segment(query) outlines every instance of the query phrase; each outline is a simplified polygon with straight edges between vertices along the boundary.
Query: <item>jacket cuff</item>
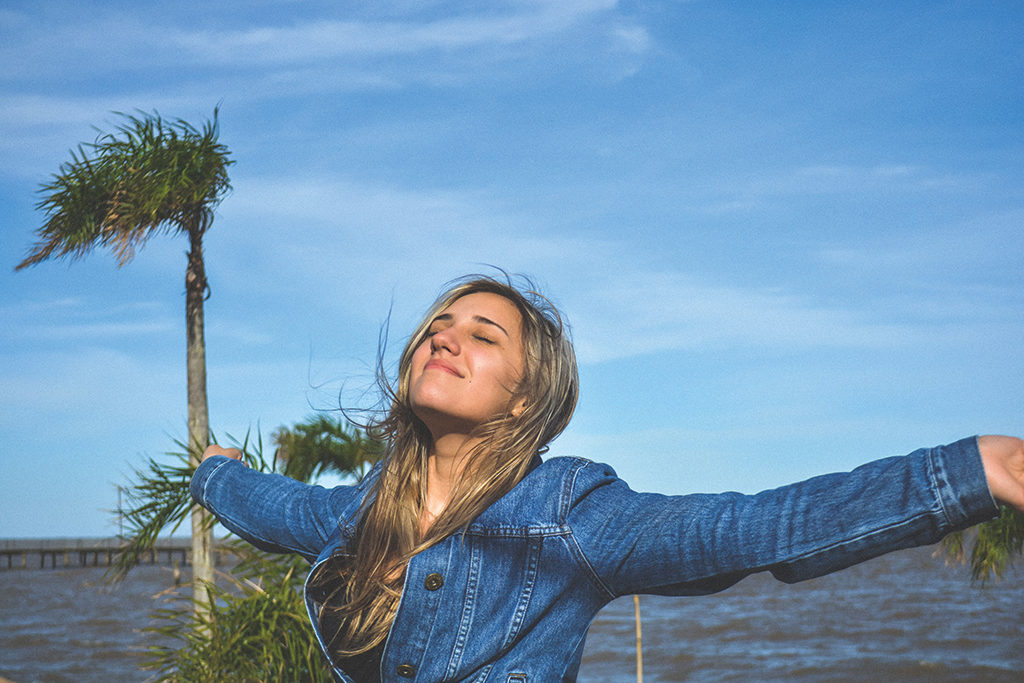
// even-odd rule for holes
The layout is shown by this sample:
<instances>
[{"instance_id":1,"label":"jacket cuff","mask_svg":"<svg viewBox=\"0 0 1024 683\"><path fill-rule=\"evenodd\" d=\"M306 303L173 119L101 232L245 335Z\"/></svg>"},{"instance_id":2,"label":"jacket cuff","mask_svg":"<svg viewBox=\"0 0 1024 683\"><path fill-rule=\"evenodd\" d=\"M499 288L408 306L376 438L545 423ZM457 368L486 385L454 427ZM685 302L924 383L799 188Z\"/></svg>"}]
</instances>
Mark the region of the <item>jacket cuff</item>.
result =
<instances>
[{"instance_id":1,"label":"jacket cuff","mask_svg":"<svg viewBox=\"0 0 1024 683\"><path fill-rule=\"evenodd\" d=\"M207 486L211 477L222 467L232 462L239 462L226 456L220 455L216 455L208 458L202 461L194 472L190 482L190 493L193 501L205 507L208 507L206 492Z\"/></svg>"},{"instance_id":2,"label":"jacket cuff","mask_svg":"<svg viewBox=\"0 0 1024 683\"><path fill-rule=\"evenodd\" d=\"M933 485L948 521L954 528L964 528L990 519L998 515L999 507L989 490L976 436L957 441L951 444L930 449L929 460Z\"/></svg>"}]
</instances>

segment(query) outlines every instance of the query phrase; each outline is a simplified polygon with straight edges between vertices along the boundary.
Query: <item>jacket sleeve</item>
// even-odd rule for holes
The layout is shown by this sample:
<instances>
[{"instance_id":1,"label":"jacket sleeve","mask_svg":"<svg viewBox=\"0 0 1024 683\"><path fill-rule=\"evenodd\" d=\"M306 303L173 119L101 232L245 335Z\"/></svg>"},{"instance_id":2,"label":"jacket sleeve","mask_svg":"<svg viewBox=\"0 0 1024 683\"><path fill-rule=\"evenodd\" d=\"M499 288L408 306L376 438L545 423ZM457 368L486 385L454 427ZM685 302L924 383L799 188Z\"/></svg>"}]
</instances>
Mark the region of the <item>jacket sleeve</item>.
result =
<instances>
[{"instance_id":1,"label":"jacket sleeve","mask_svg":"<svg viewBox=\"0 0 1024 683\"><path fill-rule=\"evenodd\" d=\"M362 487L341 486L330 489L308 484L277 474L257 472L226 456L214 456L203 461L195 471L190 484L190 491L194 501L211 511L225 527L262 550L280 553L298 553L313 562L337 529L341 516L354 509Z\"/></svg>"},{"instance_id":2,"label":"jacket sleeve","mask_svg":"<svg viewBox=\"0 0 1024 683\"><path fill-rule=\"evenodd\" d=\"M869 463L849 473L829 474L754 495L730 494L667 496L634 492L606 466L591 464L576 472L567 519L584 566L601 588L613 596L639 592L671 594L703 594L722 590L747 575L766 570L782 581L795 582L826 574L894 550L933 543L950 533L995 516L999 512L987 485L975 438Z\"/></svg>"}]
</instances>

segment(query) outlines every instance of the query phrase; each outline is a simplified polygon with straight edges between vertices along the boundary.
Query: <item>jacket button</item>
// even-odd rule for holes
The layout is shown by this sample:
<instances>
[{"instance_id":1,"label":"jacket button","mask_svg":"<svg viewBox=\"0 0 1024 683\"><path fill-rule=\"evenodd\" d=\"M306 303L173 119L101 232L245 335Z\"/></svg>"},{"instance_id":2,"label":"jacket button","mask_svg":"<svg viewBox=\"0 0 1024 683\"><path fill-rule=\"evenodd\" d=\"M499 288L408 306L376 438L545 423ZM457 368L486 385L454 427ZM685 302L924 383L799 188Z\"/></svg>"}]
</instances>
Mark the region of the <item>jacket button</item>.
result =
<instances>
[{"instance_id":1,"label":"jacket button","mask_svg":"<svg viewBox=\"0 0 1024 683\"><path fill-rule=\"evenodd\" d=\"M400 664L397 668L398 675L404 677L408 678L412 678L415 674L415 667L409 664Z\"/></svg>"},{"instance_id":2,"label":"jacket button","mask_svg":"<svg viewBox=\"0 0 1024 683\"><path fill-rule=\"evenodd\" d=\"M437 573L430 573L425 579L424 585L427 590L431 591L435 591L442 587L444 582L441 574Z\"/></svg>"}]
</instances>

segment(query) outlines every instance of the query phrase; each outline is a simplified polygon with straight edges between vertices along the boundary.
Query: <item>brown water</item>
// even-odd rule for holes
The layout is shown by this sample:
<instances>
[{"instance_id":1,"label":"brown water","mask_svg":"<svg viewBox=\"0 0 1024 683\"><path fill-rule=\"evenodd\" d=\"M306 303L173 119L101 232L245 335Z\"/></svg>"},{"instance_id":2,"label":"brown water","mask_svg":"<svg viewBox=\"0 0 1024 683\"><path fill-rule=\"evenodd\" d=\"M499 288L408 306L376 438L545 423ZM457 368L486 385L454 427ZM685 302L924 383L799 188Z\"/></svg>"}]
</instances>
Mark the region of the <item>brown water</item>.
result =
<instances>
[{"instance_id":1,"label":"brown water","mask_svg":"<svg viewBox=\"0 0 1024 683\"><path fill-rule=\"evenodd\" d=\"M965 567L948 567L927 548L896 553L832 575L794 585L781 584L767 575L752 576L719 595L690 598L641 597L645 683L746 681L851 682L1024 682L1024 574L1018 571L985 588L972 587ZM593 626L579 680L590 683L635 680L635 630L632 598L623 598L605 608Z\"/></svg>"},{"instance_id":2,"label":"brown water","mask_svg":"<svg viewBox=\"0 0 1024 683\"><path fill-rule=\"evenodd\" d=\"M1024 681L1024 576L1019 572L989 588L970 587L964 568L947 568L926 549L899 553L820 579L788 587L765 576L753 576L720 595L695 598L641 597L644 643L644 683L734 681L861 682ZM142 632L157 601L153 596L174 584L169 567L138 567L126 582L112 589L102 582L103 569L0 570L0 675L17 683L78 681L146 681L149 674L139 669L137 655L151 636ZM609 605L596 619L589 638L579 681L586 683L635 681L635 637L632 599L624 598Z\"/></svg>"},{"instance_id":3,"label":"brown water","mask_svg":"<svg viewBox=\"0 0 1024 683\"><path fill-rule=\"evenodd\" d=\"M171 567L141 566L134 570L126 581L113 587L104 582L104 568L40 569L0 570L0 675L16 683L90 681L145 681L148 675L138 667L138 654L154 637L141 631L149 622L149 612L161 603L155 595L174 585Z\"/></svg>"}]
</instances>

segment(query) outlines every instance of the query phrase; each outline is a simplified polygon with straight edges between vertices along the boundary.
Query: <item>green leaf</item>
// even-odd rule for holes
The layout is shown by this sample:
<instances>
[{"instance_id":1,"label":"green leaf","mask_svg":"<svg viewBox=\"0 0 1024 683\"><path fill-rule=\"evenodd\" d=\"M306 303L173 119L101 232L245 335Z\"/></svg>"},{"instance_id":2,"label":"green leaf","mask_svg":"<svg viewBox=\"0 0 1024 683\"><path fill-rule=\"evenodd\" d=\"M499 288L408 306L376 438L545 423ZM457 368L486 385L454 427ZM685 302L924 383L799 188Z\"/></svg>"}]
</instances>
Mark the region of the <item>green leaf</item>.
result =
<instances>
[{"instance_id":1,"label":"green leaf","mask_svg":"<svg viewBox=\"0 0 1024 683\"><path fill-rule=\"evenodd\" d=\"M969 561L971 569L972 581L985 583L994 577L1001 578L1007 569L1024 550L1024 515L1008 507L1002 506L999 518L977 525L968 531L951 534L942 541L942 548L952 560L965 563ZM966 552L970 545L970 553Z\"/></svg>"}]
</instances>

